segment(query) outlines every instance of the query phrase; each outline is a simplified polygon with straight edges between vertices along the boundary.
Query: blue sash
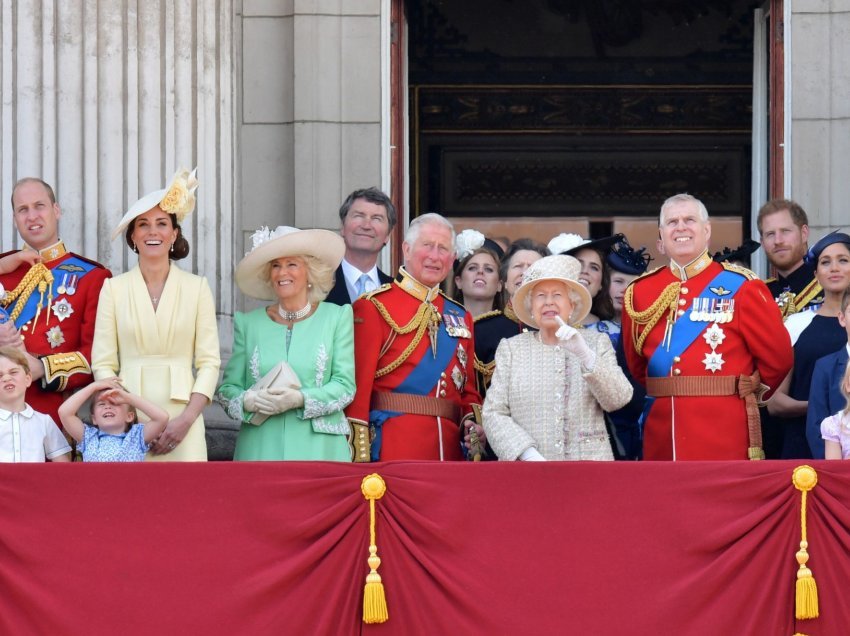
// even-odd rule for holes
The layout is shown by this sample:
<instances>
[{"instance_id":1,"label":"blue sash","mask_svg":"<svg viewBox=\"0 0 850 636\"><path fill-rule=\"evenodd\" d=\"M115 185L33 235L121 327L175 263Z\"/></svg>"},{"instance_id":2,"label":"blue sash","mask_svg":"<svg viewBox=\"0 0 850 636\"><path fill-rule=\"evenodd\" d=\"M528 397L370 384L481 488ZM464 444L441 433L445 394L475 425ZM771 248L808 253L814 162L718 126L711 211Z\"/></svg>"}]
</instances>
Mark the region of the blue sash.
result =
<instances>
[{"instance_id":1,"label":"blue sash","mask_svg":"<svg viewBox=\"0 0 850 636\"><path fill-rule=\"evenodd\" d=\"M392 392L420 395L430 395L457 349L457 338L449 335L447 331L447 326L443 320L443 326L437 330L437 341L436 356L432 355L430 345L422 357L406 378L395 388ZM371 447L371 461L378 461L382 438L382 425L388 419L401 415L400 412L381 410L371 410L369 414L370 425L374 427L375 434ZM465 320L465 311L458 306L457 314ZM474 355L470 351L468 355Z\"/></svg>"},{"instance_id":2,"label":"blue sash","mask_svg":"<svg viewBox=\"0 0 850 636\"><path fill-rule=\"evenodd\" d=\"M45 290L43 296L36 288L28 299L21 313L15 322L16 327L20 329L23 325L35 317L39 303L46 303L50 294L55 301L58 295L56 290L62 283L63 278L67 273L66 287L73 275L77 276L76 286L78 287L83 277L95 268L96 266L75 256L71 256L50 270L54 277L51 293ZM42 311L46 310L46 304L42 306Z\"/></svg>"},{"instance_id":3,"label":"blue sash","mask_svg":"<svg viewBox=\"0 0 850 636\"><path fill-rule=\"evenodd\" d=\"M673 325L669 350L660 343L648 361L647 372L648 377L669 377L674 358L681 355L706 329L708 323L704 321L690 321L690 314L693 310L694 303ZM708 283L701 294L695 298L721 299L726 300L733 298L746 279L743 275L727 270L723 270ZM644 409L639 419L639 423L642 429L654 404L655 398L647 395ZM727 289L730 293L721 296L711 291L711 287Z\"/></svg>"}]
</instances>

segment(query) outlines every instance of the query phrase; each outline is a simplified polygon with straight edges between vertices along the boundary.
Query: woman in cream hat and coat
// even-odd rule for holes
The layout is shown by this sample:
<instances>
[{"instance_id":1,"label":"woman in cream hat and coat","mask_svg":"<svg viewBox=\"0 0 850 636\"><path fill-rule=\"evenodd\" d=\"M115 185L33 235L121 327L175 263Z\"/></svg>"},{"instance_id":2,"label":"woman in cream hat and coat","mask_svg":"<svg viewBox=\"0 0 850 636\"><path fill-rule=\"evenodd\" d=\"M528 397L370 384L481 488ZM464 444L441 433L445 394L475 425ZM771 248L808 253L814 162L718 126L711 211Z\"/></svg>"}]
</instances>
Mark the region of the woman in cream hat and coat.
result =
<instances>
[{"instance_id":1,"label":"woman in cream hat and coat","mask_svg":"<svg viewBox=\"0 0 850 636\"><path fill-rule=\"evenodd\" d=\"M352 305L340 306L323 301L335 283L334 274L344 255L344 240L334 232L318 229L301 230L281 225L273 231L263 227L252 235L253 248L236 268L236 283L247 296L273 302L248 313L235 314L233 351L224 373L217 398L231 417L241 422L234 456L235 460L317 460L350 461L352 457L348 442L350 428L343 410L353 399L355 389Z\"/></svg>"},{"instance_id":2,"label":"woman in cream hat and coat","mask_svg":"<svg viewBox=\"0 0 850 636\"><path fill-rule=\"evenodd\" d=\"M582 266L573 256L555 255L539 259L526 270L522 284L514 295L514 309L522 322L538 329L503 340L497 350L495 372L483 406L483 423L490 445L500 460L612 460L613 456L604 420L604 411L613 411L625 405L632 396L632 387L617 364L615 355L607 334L579 328L591 307L590 293L578 280Z\"/></svg>"},{"instance_id":3,"label":"woman in cream hat and coat","mask_svg":"<svg viewBox=\"0 0 850 636\"><path fill-rule=\"evenodd\" d=\"M138 254L138 265L128 272L110 279L101 291L92 351L92 367L96 380L119 376L128 391L142 396L166 410L170 418L165 430L150 446L146 460L207 461L207 452L202 411L213 397L220 367L219 343L213 296L206 278L181 270L174 261L188 256L189 247L179 223L194 209L197 183L194 172L180 170L168 186L142 197L127 212L113 233L113 240L123 232L128 246Z\"/></svg>"}]
</instances>

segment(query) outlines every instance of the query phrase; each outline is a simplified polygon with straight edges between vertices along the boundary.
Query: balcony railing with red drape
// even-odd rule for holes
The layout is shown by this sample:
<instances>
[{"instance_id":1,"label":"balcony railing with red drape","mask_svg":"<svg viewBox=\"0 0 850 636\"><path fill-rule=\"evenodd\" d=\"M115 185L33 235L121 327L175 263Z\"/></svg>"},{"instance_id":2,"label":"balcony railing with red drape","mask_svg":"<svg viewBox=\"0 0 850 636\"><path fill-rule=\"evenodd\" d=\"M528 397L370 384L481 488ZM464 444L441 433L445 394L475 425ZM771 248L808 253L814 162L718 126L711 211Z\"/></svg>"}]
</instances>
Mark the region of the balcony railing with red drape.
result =
<instances>
[{"instance_id":1,"label":"balcony railing with red drape","mask_svg":"<svg viewBox=\"0 0 850 636\"><path fill-rule=\"evenodd\" d=\"M850 463L812 462L820 480L808 497L809 564L819 587L820 618L800 621L794 619L794 594L800 533L800 492L790 483L794 462L444 464L419 462L356 465L320 463L90 464L0 466L0 633L7 634L523 634L842 634L850 630L850 607L845 593L850 563L846 547L850 536ZM388 491L376 504L376 539L389 616L386 624L363 624L362 603L369 544L369 506L360 490L362 478L373 471L384 477Z\"/></svg>"}]
</instances>

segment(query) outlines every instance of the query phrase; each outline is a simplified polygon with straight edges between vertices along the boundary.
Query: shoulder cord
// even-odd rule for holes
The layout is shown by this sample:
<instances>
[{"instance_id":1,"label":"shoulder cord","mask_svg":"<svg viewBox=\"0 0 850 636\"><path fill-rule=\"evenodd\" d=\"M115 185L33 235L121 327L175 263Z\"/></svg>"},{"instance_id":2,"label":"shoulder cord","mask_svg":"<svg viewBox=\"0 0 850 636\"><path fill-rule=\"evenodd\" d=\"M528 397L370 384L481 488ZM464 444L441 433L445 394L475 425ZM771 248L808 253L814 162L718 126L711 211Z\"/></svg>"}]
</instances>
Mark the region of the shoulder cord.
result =
<instances>
[{"instance_id":1,"label":"shoulder cord","mask_svg":"<svg viewBox=\"0 0 850 636\"><path fill-rule=\"evenodd\" d=\"M35 263L24 276L18 285L12 291L8 292L5 300L7 305L16 299L18 300L10 315L11 320L15 321L20 315L33 292L42 281L52 285L53 279L52 273L46 266L41 263Z\"/></svg>"},{"instance_id":2,"label":"shoulder cord","mask_svg":"<svg viewBox=\"0 0 850 636\"><path fill-rule=\"evenodd\" d=\"M634 285L630 285L626 291L624 299L624 307L632 322L632 333L635 351L639 354L648 335L661 319L665 312L669 309L668 321L672 323L676 308L676 301L679 295L681 286L681 282L674 282L667 286L649 308L639 312L634 310L633 303L633 293ZM637 327L646 325L638 336Z\"/></svg>"},{"instance_id":3,"label":"shoulder cord","mask_svg":"<svg viewBox=\"0 0 850 636\"><path fill-rule=\"evenodd\" d=\"M389 364L375 371L375 377L381 377L397 369L412 353L420 343L429 325L438 325L441 319L437 308L431 303L423 302L414 316L405 326L398 325L383 304L374 297L368 297L379 313L395 334L404 335L416 331L411 341L398 358Z\"/></svg>"}]
</instances>

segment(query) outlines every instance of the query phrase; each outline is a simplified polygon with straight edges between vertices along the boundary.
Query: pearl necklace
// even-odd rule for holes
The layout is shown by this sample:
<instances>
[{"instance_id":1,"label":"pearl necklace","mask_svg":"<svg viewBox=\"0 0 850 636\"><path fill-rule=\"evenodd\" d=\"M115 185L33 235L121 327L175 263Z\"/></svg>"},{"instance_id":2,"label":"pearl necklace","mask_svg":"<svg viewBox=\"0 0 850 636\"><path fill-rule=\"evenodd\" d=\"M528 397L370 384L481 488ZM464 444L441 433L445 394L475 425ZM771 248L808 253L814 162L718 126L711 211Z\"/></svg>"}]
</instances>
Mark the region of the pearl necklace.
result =
<instances>
[{"instance_id":1,"label":"pearl necklace","mask_svg":"<svg viewBox=\"0 0 850 636\"><path fill-rule=\"evenodd\" d=\"M282 319L289 322L293 322L301 319L305 317L310 313L312 306L310 302L303 308L293 312L284 309L278 304L278 313Z\"/></svg>"}]
</instances>

